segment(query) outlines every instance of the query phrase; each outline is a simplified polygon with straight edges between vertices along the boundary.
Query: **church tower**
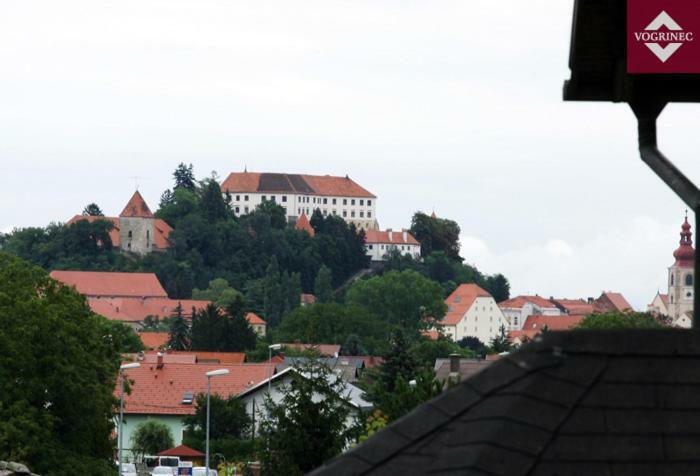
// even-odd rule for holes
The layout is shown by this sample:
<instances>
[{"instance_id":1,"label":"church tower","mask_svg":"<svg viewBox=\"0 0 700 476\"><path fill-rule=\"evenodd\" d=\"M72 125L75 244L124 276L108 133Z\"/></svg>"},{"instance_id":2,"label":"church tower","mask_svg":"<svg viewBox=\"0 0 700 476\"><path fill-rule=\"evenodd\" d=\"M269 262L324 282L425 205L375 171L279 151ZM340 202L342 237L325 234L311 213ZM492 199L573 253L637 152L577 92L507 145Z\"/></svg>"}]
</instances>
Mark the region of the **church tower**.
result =
<instances>
[{"instance_id":1,"label":"church tower","mask_svg":"<svg viewBox=\"0 0 700 476\"><path fill-rule=\"evenodd\" d=\"M119 217L119 223L120 245L121 250L143 255L149 253L153 250L153 241L155 229L155 218L140 193L136 191L127 204Z\"/></svg>"},{"instance_id":2,"label":"church tower","mask_svg":"<svg viewBox=\"0 0 700 476\"><path fill-rule=\"evenodd\" d=\"M694 272L694 263L695 251L693 247L691 228L686 214L685 220L682 226L680 245L674 252L675 263L669 268L668 287L668 298L669 314L674 320L682 316L687 312L693 310Z\"/></svg>"}]
</instances>

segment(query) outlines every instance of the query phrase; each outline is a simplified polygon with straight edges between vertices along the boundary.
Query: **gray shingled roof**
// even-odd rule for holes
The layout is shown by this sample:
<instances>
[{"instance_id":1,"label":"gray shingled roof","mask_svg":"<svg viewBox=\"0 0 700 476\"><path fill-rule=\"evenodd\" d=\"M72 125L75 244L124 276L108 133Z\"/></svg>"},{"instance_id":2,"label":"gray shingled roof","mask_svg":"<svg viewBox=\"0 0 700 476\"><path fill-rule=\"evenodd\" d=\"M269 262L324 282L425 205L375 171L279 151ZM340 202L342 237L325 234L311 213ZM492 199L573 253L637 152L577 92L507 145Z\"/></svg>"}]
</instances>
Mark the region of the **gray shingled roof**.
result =
<instances>
[{"instance_id":1,"label":"gray shingled roof","mask_svg":"<svg viewBox=\"0 0 700 476\"><path fill-rule=\"evenodd\" d=\"M549 332L541 339L496 362L488 368L397 421L360 446L331 460L311 474L332 476L367 474L405 475L410 474L527 475L700 475L700 332L683 330L645 330L641 331L595 331Z\"/></svg>"}]
</instances>

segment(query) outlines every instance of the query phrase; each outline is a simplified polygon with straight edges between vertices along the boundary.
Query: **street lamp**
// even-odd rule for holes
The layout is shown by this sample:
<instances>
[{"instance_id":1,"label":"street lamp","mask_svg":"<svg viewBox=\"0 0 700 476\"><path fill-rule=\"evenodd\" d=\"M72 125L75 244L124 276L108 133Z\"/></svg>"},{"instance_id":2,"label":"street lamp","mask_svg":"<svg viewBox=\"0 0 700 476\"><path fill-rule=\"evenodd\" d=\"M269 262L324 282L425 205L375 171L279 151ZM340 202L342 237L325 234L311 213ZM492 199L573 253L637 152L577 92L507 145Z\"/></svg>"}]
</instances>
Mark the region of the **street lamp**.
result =
<instances>
[{"instance_id":1,"label":"street lamp","mask_svg":"<svg viewBox=\"0 0 700 476\"><path fill-rule=\"evenodd\" d=\"M122 449L123 433L122 428L123 420L124 398L124 371L130 369L139 368L141 364L137 362L135 363L122 364L119 369L120 385L120 412L119 416L118 439L118 449L119 471L119 476L122 476Z\"/></svg>"},{"instance_id":2,"label":"street lamp","mask_svg":"<svg viewBox=\"0 0 700 476\"><path fill-rule=\"evenodd\" d=\"M268 346L269 352L269 364L272 364L271 360L272 358L272 350L280 350L282 347L282 345L278 343L279 344L272 344ZM271 372L270 376L268 380L268 396L270 395L271 387L271 379L274 373L274 365L271 370Z\"/></svg>"},{"instance_id":3,"label":"street lamp","mask_svg":"<svg viewBox=\"0 0 700 476\"><path fill-rule=\"evenodd\" d=\"M221 376L229 374L231 372L227 369L218 369L206 373L207 379L207 404L206 427L206 443L205 458L206 476L209 476L209 449L210 417L210 405L211 383L211 377Z\"/></svg>"}]
</instances>

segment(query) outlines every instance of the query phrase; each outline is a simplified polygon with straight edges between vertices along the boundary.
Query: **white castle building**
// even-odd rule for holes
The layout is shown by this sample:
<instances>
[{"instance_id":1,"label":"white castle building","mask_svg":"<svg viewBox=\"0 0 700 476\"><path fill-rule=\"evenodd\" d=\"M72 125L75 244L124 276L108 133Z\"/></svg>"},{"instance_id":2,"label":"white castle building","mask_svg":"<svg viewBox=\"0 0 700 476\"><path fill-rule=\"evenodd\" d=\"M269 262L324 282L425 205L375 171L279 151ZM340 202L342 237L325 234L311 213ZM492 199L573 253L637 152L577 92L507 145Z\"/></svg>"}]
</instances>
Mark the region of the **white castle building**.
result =
<instances>
[{"instance_id":1,"label":"white castle building","mask_svg":"<svg viewBox=\"0 0 700 476\"><path fill-rule=\"evenodd\" d=\"M649 312L668 317L672 327L691 328L692 319L694 292L694 264L695 252L692 241L691 227L686 216L685 220L682 226L680 244L673 254L675 261L673 265L668 268L668 294L658 292L653 301L648 307Z\"/></svg>"},{"instance_id":2,"label":"white castle building","mask_svg":"<svg viewBox=\"0 0 700 476\"><path fill-rule=\"evenodd\" d=\"M283 207L289 221L294 223L303 213L309 218L317 208L324 216L333 215L338 216L364 230L374 230L378 228L376 216L377 197L348 177L324 176L278 173L255 173L246 171L231 173L221 184L222 192L230 194L233 212L238 216L252 212L257 206L266 201L272 201Z\"/></svg>"}]
</instances>

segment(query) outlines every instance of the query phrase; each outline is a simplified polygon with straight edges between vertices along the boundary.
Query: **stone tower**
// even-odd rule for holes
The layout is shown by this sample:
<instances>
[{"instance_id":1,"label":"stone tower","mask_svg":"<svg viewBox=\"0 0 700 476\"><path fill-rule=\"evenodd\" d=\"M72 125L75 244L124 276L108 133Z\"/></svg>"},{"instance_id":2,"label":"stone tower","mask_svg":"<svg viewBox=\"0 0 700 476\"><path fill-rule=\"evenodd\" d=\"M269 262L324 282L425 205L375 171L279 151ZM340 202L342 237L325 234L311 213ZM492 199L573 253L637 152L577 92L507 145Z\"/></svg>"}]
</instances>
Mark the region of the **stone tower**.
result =
<instances>
[{"instance_id":1,"label":"stone tower","mask_svg":"<svg viewBox=\"0 0 700 476\"><path fill-rule=\"evenodd\" d=\"M686 215L685 221L682 226L680 245L674 252L675 263L669 268L668 279L668 298L669 314L673 319L677 319L687 312L693 310L694 261L695 253L693 246L691 228Z\"/></svg>"},{"instance_id":2,"label":"stone tower","mask_svg":"<svg viewBox=\"0 0 700 476\"><path fill-rule=\"evenodd\" d=\"M154 224L155 218L140 193L136 191L127 204L119 217L119 223L120 245L121 250L142 255L149 253L153 250L153 241L155 229Z\"/></svg>"}]
</instances>

